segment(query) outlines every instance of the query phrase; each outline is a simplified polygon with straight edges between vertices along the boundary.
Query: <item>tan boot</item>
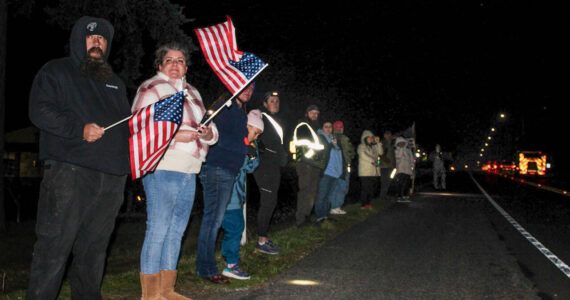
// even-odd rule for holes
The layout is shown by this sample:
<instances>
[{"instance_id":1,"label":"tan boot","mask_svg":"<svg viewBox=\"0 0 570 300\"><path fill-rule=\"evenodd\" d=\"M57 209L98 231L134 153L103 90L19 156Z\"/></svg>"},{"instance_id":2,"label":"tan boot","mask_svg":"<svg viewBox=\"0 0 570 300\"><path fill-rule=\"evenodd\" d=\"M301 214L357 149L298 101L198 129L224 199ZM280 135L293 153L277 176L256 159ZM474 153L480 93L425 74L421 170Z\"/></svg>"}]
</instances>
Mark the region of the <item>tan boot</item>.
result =
<instances>
[{"instance_id":1,"label":"tan boot","mask_svg":"<svg viewBox=\"0 0 570 300\"><path fill-rule=\"evenodd\" d=\"M160 294L164 299L169 300L191 300L191 298L185 297L179 294L174 291L174 287L176 282L177 274L177 270L160 270Z\"/></svg>"},{"instance_id":2,"label":"tan boot","mask_svg":"<svg viewBox=\"0 0 570 300\"><path fill-rule=\"evenodd\" d=\"M140 273L140 279L142 292L142 296L141 300L161 300L160 289L160 273L146 274Z\"/></svg>"}]
</instances>

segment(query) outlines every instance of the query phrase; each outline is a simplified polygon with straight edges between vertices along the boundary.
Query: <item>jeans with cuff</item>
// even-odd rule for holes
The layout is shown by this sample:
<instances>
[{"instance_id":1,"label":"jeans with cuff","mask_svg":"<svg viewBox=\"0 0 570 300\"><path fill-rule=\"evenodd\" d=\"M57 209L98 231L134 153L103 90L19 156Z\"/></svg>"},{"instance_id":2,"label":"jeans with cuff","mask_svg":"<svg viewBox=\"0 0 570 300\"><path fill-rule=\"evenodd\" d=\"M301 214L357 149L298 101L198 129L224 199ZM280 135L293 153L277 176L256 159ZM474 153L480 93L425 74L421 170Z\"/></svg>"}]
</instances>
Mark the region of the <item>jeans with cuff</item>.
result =
<instances>
[{"instance_id":1,"label":"jeans with cuff","mask_svg":"<svg viewBox=\"0 0 570 300\"><path fill-rule=\"evenodd\" d=\"M196 187L196 174L178 172L163 170L158 170L148 174L142 179L146 195L147 217L145 238L140 256L141 274L153 274L163 270L176 270L183 236L187 226L194 202Z\"/></svg>"}]
</instances>

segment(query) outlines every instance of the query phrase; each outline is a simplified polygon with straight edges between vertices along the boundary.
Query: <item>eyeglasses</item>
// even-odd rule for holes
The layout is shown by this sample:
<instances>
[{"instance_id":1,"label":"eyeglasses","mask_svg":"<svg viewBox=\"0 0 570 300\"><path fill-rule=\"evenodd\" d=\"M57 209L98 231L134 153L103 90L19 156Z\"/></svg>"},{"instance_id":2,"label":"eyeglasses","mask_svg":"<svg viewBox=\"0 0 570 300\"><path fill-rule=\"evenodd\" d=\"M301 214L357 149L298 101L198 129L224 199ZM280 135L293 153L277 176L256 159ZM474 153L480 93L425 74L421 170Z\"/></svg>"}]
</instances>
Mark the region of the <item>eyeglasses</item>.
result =
<instances>
[{"instance_id":1,"label":"eyeglasses","mask_svg":"<svg viewBox=\"0 0 570 300\"><path fill-rule=\"evenodd\" d=\"M166 65L176 64L185 65L185 60L181 58L167 58L163 60L163 64Z\"/></svg>"}]
</instances>

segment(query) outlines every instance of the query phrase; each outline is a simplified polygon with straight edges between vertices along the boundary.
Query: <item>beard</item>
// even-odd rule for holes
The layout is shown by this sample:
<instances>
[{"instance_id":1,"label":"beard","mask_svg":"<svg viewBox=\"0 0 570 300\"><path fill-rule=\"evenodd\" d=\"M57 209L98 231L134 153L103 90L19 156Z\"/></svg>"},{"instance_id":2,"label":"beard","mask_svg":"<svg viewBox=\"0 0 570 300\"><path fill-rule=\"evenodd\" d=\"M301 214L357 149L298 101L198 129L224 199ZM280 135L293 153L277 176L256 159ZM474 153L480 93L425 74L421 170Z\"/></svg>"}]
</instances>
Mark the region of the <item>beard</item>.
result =
<instances>
[{"instance_id":1,"label":"beard","mask_svg":"<svg viewBox=\"0 0 570 300\"><path fill-rule=\"evenodd\" d=\"M316 120L312 120L309 118L307 118L308 123L315 131L321 128L321 125L318 119Z\"/></svg>"},{"instance_id":2,"label":"beard","mask_svg":"<svg viewBox=\"0 0 570 300\"><path fill-rule=\"evenodd\" d=\"M86 53L88 54L84 61L81 64L80 69L81 73L87 77L100 81L106 81L112 76L113 72L111 67L104 58L104 54L102 50L97 47L93 47ZM99 57L90 56L93 53L98 53Z\"/></svg>"}]
</instances>

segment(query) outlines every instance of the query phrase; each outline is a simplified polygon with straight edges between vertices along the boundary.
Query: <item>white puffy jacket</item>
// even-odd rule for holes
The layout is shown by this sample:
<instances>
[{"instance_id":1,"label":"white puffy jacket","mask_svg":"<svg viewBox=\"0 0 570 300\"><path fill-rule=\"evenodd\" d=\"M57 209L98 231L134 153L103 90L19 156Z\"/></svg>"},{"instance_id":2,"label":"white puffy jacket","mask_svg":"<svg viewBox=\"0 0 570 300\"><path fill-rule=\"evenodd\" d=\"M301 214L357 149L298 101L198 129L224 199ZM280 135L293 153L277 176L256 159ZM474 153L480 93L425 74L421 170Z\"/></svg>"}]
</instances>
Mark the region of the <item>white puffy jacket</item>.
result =
<instances>
[{"instance_id":1,"label":"white puffy jacket","mask_svg":"<svg viewBox=\"0 0 570 300\"><path fill-rule=\"evenodd\" d=\"M377 163L378 161L378 156L383 154L382 145L381 143L370 145L365 141L368 136L375 136L372 132L368 130L364 130L360 140L361 142L358 146L357 151L359 160L358 169L358 176L380 176L380 169Z\"/></svg>"}]
</instances>

